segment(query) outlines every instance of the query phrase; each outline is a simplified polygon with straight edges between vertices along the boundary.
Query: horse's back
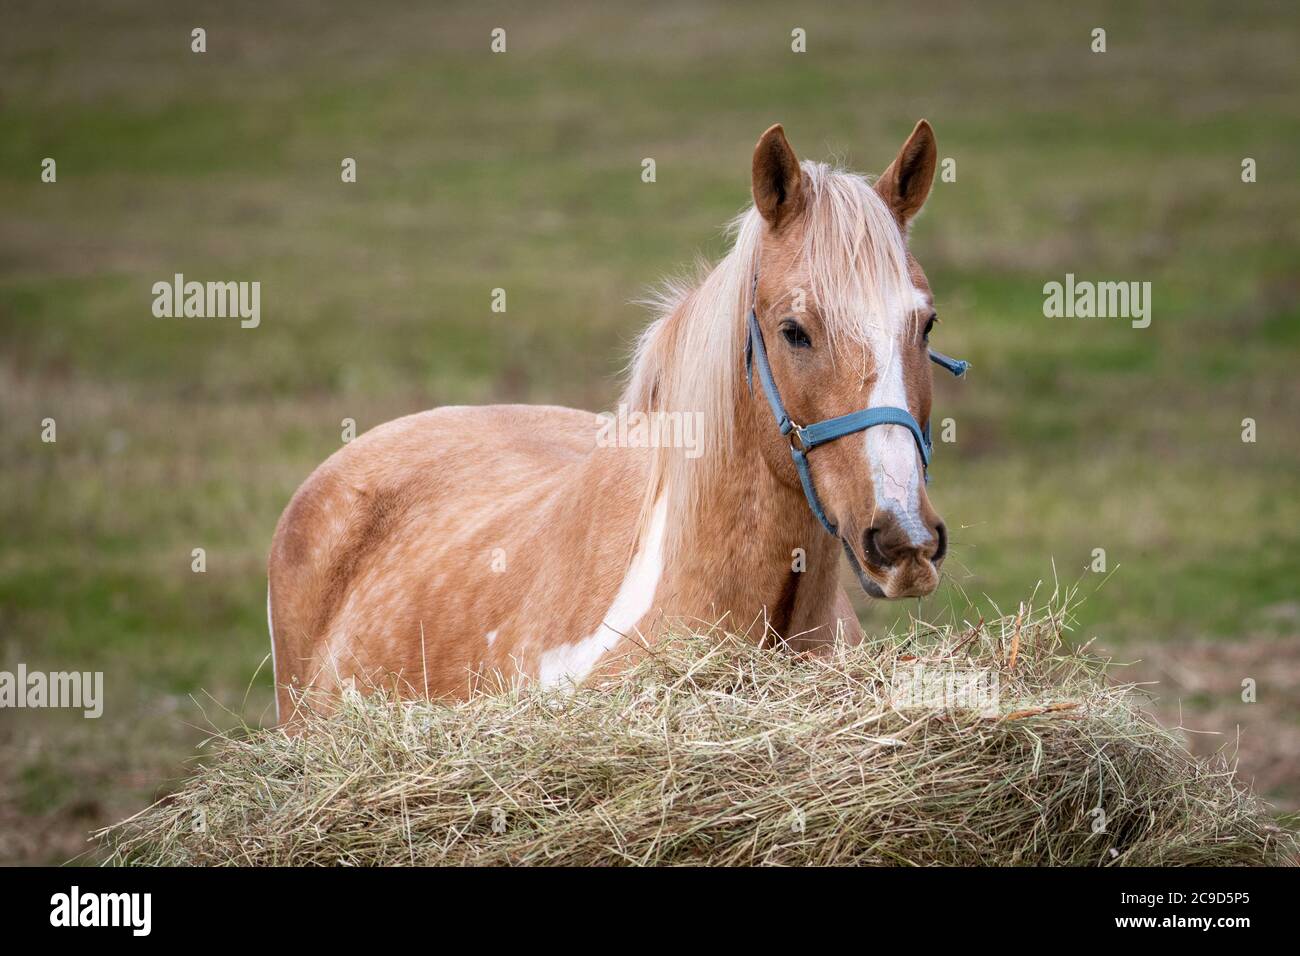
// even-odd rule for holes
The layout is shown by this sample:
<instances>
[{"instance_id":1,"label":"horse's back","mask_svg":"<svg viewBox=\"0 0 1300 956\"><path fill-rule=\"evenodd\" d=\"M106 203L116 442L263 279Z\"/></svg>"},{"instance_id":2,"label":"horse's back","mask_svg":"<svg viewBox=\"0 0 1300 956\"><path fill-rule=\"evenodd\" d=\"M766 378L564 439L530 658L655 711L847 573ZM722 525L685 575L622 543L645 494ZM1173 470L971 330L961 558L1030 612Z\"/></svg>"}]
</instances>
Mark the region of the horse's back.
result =
<instances>
[{"instance_id":1,"label":"horse's back","mask_svg":"<svg viewBox=\"0 0 1300 956\"><path fill-rule=\"evenodd\" d=\"M298 489L277 524L268 567L277 684L319 685L322 650L341 625L369 629L373 658L390 657L399 649L374 647L412 622L422 629L426 621L394 622L388 618L400 608L421 606L417 589L437 588L444 582L424 580L424 570L441 564L433 556L448 549L479 550L473 542L507 541L510 505L519 510L558 493L595 448L599 418L593 413L558 407L504 405L443 407L393 420L356 438L324 461Z\"/></svg>"},{"instance_id":2,"label":"horse's back","mask_svg":"<svg viewBox=\"0 0 1300 956\"><path fill-rule=\"evenodd\" d=\"M493 459L511 464L503 478L522 477L530 471L557 468L586 456L594 447L599 417L593 413L555 406L493 405L489 406L447 406L405 416L376 427L339 449L317 469L305 485L322 472L346 475L349 479L395 485L427 478L449 482L468 472L481 477L473 447L489 443Z\"/></svg>"},{"instance_id":3,"label":"horse's back","mask_svg":"<svg viewBox=\"0 0 1300 956\"><path fill-rule=\"evenodd\" d=\"M374 428L345 445L322 463L297 490L278 523L272 548L272 563L288 569L310 564L328 555L337 545L339 536L362 523L381 523L402 505L447 505L454 510L458 495L468 504L482 495L498 496L552 481L565 467L580 462L594 449L598 417L591 413L561 407L502 405L443 407L399 418Z\"/></svg>"}]
</instances>

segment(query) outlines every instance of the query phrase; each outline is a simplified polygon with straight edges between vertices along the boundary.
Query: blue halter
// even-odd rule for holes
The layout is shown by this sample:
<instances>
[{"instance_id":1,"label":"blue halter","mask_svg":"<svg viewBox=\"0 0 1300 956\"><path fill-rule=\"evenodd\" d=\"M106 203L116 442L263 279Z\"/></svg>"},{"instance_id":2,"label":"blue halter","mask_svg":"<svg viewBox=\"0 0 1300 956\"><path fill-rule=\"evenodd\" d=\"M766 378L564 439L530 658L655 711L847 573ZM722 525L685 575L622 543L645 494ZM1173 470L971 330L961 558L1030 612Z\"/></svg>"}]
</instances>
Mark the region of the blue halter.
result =
<instances>
[{"instance_id":1,"label":"blue halter","mask_svg":"<svg viewBox=\"0 0 1300 956\"><path fill-rule=\"evenodd\" d=\"M747 318L748 330L745 357L747 378L752 395L754 365L757 364L760 382L781 434L789 436L793 433L800 441L796 444L792 436L790 446L792 455L809 508L832 537L837 535L837 531L825 514L815 490L806 453L818 446L842 437L880 425L891 424L903 426L910 431L920 453L927 473L932 450L929 423L923 429L907 409L885 406L864 409L805 426L795 425L786 412L773 377L755 308L752 304ZM958 377L963 376L970 364L930 350L929 359Z\"/></svg>"}]
</instances>

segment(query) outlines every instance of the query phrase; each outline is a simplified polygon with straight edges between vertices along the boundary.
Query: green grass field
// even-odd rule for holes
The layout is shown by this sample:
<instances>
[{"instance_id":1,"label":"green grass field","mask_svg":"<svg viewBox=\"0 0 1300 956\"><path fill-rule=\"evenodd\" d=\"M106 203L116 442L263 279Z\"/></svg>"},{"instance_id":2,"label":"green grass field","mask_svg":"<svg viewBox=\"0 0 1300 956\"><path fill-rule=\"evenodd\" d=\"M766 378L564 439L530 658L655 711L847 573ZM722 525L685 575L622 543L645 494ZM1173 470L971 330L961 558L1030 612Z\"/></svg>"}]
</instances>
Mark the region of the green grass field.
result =
<instances>
[{"instance_id":1,"label":"green grass field","mask_svg":"<svg viewBox=\"0 0 1300 956\"><path fill-rule=\"evenodd\" d=\"M938 182L912 237L943 317L935 346L975 363L966 381L936 381L937 416L957 420L957 442L939 446L931 495L953 534L944 588L921 604L864 607L864 621L879 630L908 615L973 617L990 603L1009 608L1054 574L1089 591L1077 635L1174 673L1186 647L1255 649L1205 666L1231 680L1183 703L1215 716L1215 729L1265 742L1248 767L1283 808L1300 805L1299 392L1300 19L1290 3L998 5L897 3L829 6L660 4L617 12L600 5L477 4L458 14L414 4L117 3L98 10L21 0L0 11L0 668L104 670L107 702L97 722L50 710L0 715L0 861L58 862L82 851L88 828L135 811L181 771L207 721L262 720L271 704L263 563L275 521L298 483L339 444L343 418L363 430L400 414L450 402L529 401L612 408L631 341L646 317L632 302L659 278L724 250L721 225L748 201L750 151L761 130L780 120L799 154L879 173L920 116L935 124L941 157L956 160L956 182ZM151 284L179 272L189 278L262 282L262 324L153 318ZM1153 283L1153 323L1044 318L1042 286L1065 276ZM1244 677L1259 678L1259 705L1233 705ZM1110 576L1088 571L1094 548L1105 548ZM491 54L489 32L506 27L509 52ZM342 158L357 159L358 182L340 183ZM207 29L207 53L189 52L194 26ZM495 287L508 290L508 313L489 311ZM1092 28L1107 30L1107 53L1090 52ZM807 54L790 52L793 28L807 30ZM1241 182L1242 158L1257 160L1258 182ZM57 160L57 183L41 182L42 158ZM41 442L42 419L57 420L57 443ZM656 159L657 182L641 182L643 158ZM191 572L191 549L202 547L208 571ZM1258 441L1241 441L1245 417L1257 421Z\"/></svg>"}]
</instances>

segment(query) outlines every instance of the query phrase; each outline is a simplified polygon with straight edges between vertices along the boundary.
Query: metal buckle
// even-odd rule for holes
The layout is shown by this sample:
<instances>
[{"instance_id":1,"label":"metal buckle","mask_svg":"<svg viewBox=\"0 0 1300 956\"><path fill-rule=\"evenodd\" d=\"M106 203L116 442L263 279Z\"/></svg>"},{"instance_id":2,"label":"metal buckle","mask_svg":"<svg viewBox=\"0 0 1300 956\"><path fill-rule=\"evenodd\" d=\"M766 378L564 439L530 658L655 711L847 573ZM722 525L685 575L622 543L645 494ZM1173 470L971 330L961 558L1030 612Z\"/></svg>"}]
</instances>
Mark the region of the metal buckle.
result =
<instances>
[{"instance_id":1,"label":"metal buckle","mask_svg":"<svg viewBox=\"0 0 1300 956\"><path fill-rule=\"evenodd\" d=\"M805 455L810 449L803 435L803 427L791 420L790 421L791 429L786 437L788 437L792 448L796 448ZM795 438L798 438L799 444L795 446Z\"/></svg>"}]
</instances>

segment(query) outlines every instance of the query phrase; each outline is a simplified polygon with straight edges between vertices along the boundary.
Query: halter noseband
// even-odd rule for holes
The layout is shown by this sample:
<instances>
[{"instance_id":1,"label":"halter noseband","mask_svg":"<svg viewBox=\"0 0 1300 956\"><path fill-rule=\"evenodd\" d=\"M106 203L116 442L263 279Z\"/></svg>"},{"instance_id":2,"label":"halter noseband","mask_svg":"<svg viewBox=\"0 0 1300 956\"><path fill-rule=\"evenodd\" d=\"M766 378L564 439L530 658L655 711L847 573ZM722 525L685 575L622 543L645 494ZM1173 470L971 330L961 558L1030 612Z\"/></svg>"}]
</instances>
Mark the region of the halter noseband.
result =
<instances>
[{"instance_id":1,"label":"halter noseband","mask_svg":"<svg viewBox=\"0 0 1300 956\"><path fill-rule=\"evenodd\" d=\"M877 425L894 424L909 429L921 455L928 483L928 467L932 450L929 422L923 429L907 409L890 406L882 406L864 409L804 426L794 423L789 417L781 400L770 366L762 333L756 315L757 274L754 280L754 293L747 319L748 329L745 356L747 379L752 395L754 367L757 363L760 382L781 434L791 436L790 449L809 508L832 537L837 535L837 531L825 514L814 487L806 453L818 446ZM930 350L929 359L958 377L962 376L970 365L967 361L954 359Z\"/></svg>"}]
</instances>

